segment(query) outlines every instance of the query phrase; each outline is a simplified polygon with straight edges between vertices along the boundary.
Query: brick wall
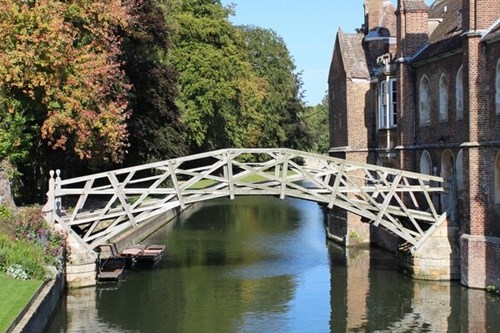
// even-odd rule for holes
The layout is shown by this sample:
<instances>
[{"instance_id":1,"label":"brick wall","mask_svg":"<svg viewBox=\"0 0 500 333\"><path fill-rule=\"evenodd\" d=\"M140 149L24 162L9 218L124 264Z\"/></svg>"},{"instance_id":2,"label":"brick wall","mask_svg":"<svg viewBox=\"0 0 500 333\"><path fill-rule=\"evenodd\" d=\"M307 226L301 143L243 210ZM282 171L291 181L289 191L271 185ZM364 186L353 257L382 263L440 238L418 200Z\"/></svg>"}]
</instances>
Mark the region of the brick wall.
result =
<instances>
[{"instance_id":1,"label":"brick wall","mask_svg":"<svg viewBox=\"0 0 500 333\"><path fill-rule=\"evenodd\" d=\"M489 286L495 286L497 289L500 288L500 265L497 264L500 262L500 240L497 238L478 236L463 235L461 239L461 249L462 265L461 269L462 283L463 284L473 288L486 288Z\"/></svg>"},{"instance_id":2,"label":"brick wall","mask_svg":"<svg viewBox=\"0 0 500 333\"><path fill-rule=\"evenodd\" d=\"M375 125L374 119L375 111L374 101L375 99L375 94L370 83L360 83L349 81L347 83L347 139L348 145L353 149L364 149L370 146L373 146Z\"/></svg>"},{"instance_id":3,"label":"brick wall","mask_svg":"<svg viewBox=\"0 0 500 333\"><path fill-rule=\"evenodd\" d=\"M329 90L329 133L330 147L340 147L347 146L347 99L346 74L344 65L342 61L338 36L337 36L328 80Z\"/></svg>"},{"instance_id":4,"label":"brick wall","mask_svg":"<svg viewBox=\"0 0 500 333\"><path fill-rule=\"evenodd\" d=\"M497 0L463 0L463 20L466 30L474 30L475 28L479 30L486 29L494 22L498 19L498 14L500 11L500 2Z\"/></svg>"},{"instance_id":5,"label":"brick wall","mask_svg":"<svg viewBox=\"0 0 500 333\"><path fill-rule=\"evenodd\" d=\"M488 122L489 126L489 137L493 140L500 141L500 114L498 117L496 114L496 103L495 99L496 87L496 66L500 58L500 40L498 42L485 46L486 50L485 51L487 59L486 63L490 64L489 65L489 69L487 72L488 81L486 89L487 89L487 99L489 103L489 118Z\"/></svg>"}]
</instances>

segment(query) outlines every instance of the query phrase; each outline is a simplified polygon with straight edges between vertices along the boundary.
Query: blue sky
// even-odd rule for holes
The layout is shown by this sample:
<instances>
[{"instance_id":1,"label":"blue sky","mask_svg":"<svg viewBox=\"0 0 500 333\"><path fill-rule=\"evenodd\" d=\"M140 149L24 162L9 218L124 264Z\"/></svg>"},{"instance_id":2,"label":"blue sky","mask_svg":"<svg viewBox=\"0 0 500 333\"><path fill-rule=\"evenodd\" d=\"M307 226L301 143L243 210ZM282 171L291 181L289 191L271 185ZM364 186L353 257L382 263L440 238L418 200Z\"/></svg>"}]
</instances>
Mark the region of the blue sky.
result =
<instances>
[{"instance_id":1,"label":"blue sky","mask_svg":"<svg viewBox=\"0 0 500 333\"><path fill-rule=\"evenodd\" d=\"M336 34L340 26L344 32L354 32L364 21L364 11L363 6L364 0L311 0L307 1L297 0L221 0L224 5L232 3L236 5L236 15L230 18L233 23L239 25L253 25L274 30L285 42L294 60L298 72L302 72L305 94L304 102L308 105L315 105L321 102L327 90L327 78ZM426 1L428 4L433 1Z\"/></svg>"}]
</instances>

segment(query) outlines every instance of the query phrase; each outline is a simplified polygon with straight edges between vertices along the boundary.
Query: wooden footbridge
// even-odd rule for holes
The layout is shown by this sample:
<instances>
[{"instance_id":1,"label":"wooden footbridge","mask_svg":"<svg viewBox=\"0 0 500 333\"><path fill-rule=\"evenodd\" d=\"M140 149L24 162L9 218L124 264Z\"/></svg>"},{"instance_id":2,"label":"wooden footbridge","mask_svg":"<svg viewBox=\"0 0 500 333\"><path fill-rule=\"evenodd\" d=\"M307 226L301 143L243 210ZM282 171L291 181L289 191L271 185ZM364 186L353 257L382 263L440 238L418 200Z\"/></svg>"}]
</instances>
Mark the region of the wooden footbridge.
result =
<instances>
[{"instance_id":1,"label":"wooden footbridge","mask_svg":"<svg viewBox=\"0 0 500 333\"><path fill-rule=\"evenodd\" d=\"M335 206L361 216L375 226L384 228L404 239L415 251L446 218L446 213L440 214L432 202L436 202L435 193L443 192L442 178L365 164L355 163L345 160L288 149L225 149L70 179L61 179L60 171L51 171L49 183L48 200L44 208L47 220L61 225L64 230L70 233L90 252L114 236L130 228L135 228L141 224L167 211L178 207L182 208L193 203L224 197L232 198L242 195L270 195L284 199L286 196L315 201L331 208Z\"/></svg>"}]
</instances>

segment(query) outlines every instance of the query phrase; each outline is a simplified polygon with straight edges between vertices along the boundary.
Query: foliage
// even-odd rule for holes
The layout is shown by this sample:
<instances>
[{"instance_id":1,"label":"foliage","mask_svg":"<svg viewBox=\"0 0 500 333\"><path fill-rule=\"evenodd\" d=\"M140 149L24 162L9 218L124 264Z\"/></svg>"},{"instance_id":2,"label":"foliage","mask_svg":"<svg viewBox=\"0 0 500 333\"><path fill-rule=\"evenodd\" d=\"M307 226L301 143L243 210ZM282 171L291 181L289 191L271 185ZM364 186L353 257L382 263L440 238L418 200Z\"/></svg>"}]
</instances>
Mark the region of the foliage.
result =
<instances>
[{"instance_id":1,"label":"foliage","mask_svg":"<svg viewBox=\"0 0 500 333\"><path fill-rule=\"evenodd\" d=\"M52 271L47 266L56 266L60 263L57 258L61 256L64 246L64 234L55 231L47 225L43 218L39 207L28 207L7 214L3 214L4 218L0 218L0 270L7 272L12 276L22 277L25 272L28 278L42 279L47 278Z\"/></svg>"},{"instance_id":2,"label":"foliage","mask_svg":"<svg viewBox=\"0 0 500 333\"><path fill-rule=\"evenodd\" d=\"M245 43L246 52L253 69L257 75L266 81L266 94L261 109L267 120L264 125L258 145L262 147L284 147L302 149L308 149L308 133L299 116L305 111L301 101L301 79L300 74L295 73L295 64L283 39L272 30L253 26L239 26Z\"/></svg>"},{"instance_id":3,"label":"foliage","mask_svg":"<svg viewBox=\"0 0 500 333\"><path fill-rule=\"evenodd\" d=\"M328 152L329 148L329 130L328 107L328 99L326 95L322 101L322 103L312 107L307 107L305 113L303 117L304 122L306 123L312 137L312 145L311 150L317 153L324 154Z\"/></svg>"},{"instance_id":4,"label":"foliage","mask_svg":"<svg viewBox=\"0 0 500 333\"><path fill-rule=\"evenodd\" d=\"M4 94L0 87L0 160L5 161L9 160L14 163L19 163L26 159L31 145L32 136L26 126L29 118L30 117L20 110L20 105L19 101L11 100Z\"/></svg>"},{"instance_id":5,"label":"foliage","mask_svg":"<svg viewBox=\"0 0 500 333\"><path fill-rule=\"evenodd\" d=\"M184 137L185 129L180 119L180 111L174 101L178 94L177 85L178 74L167 61L165 56L170 50L170 35L172 30L167 21L167 13L170 9L168 1L150 0L145 0L133 9L132 15L136 18L124 32L123 55L125 72L133 87L130 106L134 111L128 122L130 134L130 146L128 158L131 164L144 163L176 157L186 154L187 150Z\"/></svg>"},{"instance_id":6,"label":"foliage","mask_svg":"<svg viewBox=\"0 0 500 333\"><path fill-rule=\"evenodd\" d=\"M38 147L43 141L52 148L70 151L81 159L92 159L94 163L101 163L109 158L113 161L120 161L123 157L127 134L125 125L128 88L119 61L120 52L119 45L120 41L115 34L115 29L126 26L128 19L127 9L119 0L103 1L72 0L64 1L44 0L32 1L0 0L0 89L0 112L3 116L0 125L10 124L10 131L0 138L0 154L15 158L26 157L26 148L31 145ZM18 157L14 152L4 148L9 141L20 148Z\"/></svg>"},{"instance_id":7,"label":"foliage","mask_svg":"<svg viewBox=\"0 0 500 333\"><path fill-rule=\"evenodd\" d=\"M265 81L256 76L247 58L239 31L227 20L232 8L223 7L219 0L187 0L181 2L176 9L174 16L177 30L173 40L175 46L170 57L172 63L180 74L179 79L180 94L178 103L182 111L182 119L187 127L187 140L193 150L207 150L226 147L251 147L258 143L261 129L266 119L260 111L260 107L265 94Z\"/></svg>"}]
</instances>

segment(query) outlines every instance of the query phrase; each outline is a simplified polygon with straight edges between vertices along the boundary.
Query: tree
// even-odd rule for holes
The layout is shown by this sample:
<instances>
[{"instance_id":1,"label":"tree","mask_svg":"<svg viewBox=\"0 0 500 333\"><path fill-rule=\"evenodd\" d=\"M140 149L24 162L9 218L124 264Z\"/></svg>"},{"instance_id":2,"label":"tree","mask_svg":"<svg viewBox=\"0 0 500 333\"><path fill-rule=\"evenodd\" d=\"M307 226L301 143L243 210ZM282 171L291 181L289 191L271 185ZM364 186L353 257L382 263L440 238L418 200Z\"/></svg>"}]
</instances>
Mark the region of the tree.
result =
<instances>
[{"instance_id":1,"label":"tree","mask_svg":"<svg viewBox=\"0 0 500 333\"><path fill-rule=\"evenodd\" d=\"M219 0L186 0L181 2L174 16L177 26L177 32L174 39L175 48L172 53L171 62L180 73L179 80L180 95L179 100L183 121L187 127L187 140L193 150L207 150L225 147L253 147L259 142L260 132L265 120L260 108L265 92L266 82L255 75L249 62L242 44L241 35L228 19L231 8L223 7Z\"/></svg>"},{"instance_id":2,"label":"tree","mask_svg":"<svg viewBox=\"0 0 500 333\"><path fill-rule=\"evenodd\" d=\"M285 147L301 149L307 149L310 145L308 131L300 116L305 111L302 104L300 91L302 84L300 75L294 72L296 67L283 39L272 30L253 26L240 26L239 28L242 33L246 48L246 52L253 69L257 75L266 81L266 94L260 110L265 115L266 119L259 142L259 146L266 147Z\"/></svg>"},{"instance_id":3,"label":"tree","mask_svg":"<svg viewBox=\"0 0 500 333\"><path fill-rule=\"evenodd\" d=\"M180 111L174 100L178 95L177 82L178 74L166 59L171 47L170 42L171 28L167 21L167 14L171 9L169 1L145 0L133 9L132 15L137 18L124 32L123 54L125 72L133 87L130 103L133 112L128 122L130 134L130 147L127 159L129 164L137 164L176 157L186 154L187 148L185 141L185 128L181 121Z\"/></svg>"},{"instance_id":4,"label":"tree","mask_svg":"<svg viewBox=\"0 0 500 333\"><path fill-rule=\"evenodd\" d=\"M307 107L303 119L310 131L312 138L312 145L311 150L318 153L323 154L327 153L329 149L329 130L328 107L328 96L325 96L322 101L322 103L311 107Z\"/></svg>"},{"instance_id":5,"label":"tree","mask_svg":"<svg viewBox=\"0 0 500 333\"><path fill-rule=\"evenodd\" d=\"M47 0L0 0L0 89L1 127L10 129L2 136L0 146L12 141L20 150L3 150L0 157L20 162L22 158L29 162L22 165L25 176L35 169L39 173L45 162L50 163L47 147L61 152L65 159L75 158L95 166L123 160L127 142L127 131L125 121L128 116L127 105L129 87L120 68L120 40L116 35L117 30L125 28L129 21L128 8L119 0L69 0L65 1ZM32 180L41 179L42 175L33 173ZM24 134L16 138L17 133Z\"/></svg>"},{"instance_id":6,"label":"tree","mask_svg":"<svg viewBox=\"0 0 500 333\"><path fill-rule=\"evenodd\" d=\"M70 149L81 159L110 157L114 162L122 159L127 135L125 126L128 86L124 82L119 61L119 42L114 33L114 29L127 24L127 13L118 0L110 1L95 1L75 0L66 2L45 0L28 1L0 0L0 42L2 46L0 72L1 91L4 104L17 106L9 111L34 116L34 125L39 128L41 138L54 149Z\"/></svg>"}]
</instances>

